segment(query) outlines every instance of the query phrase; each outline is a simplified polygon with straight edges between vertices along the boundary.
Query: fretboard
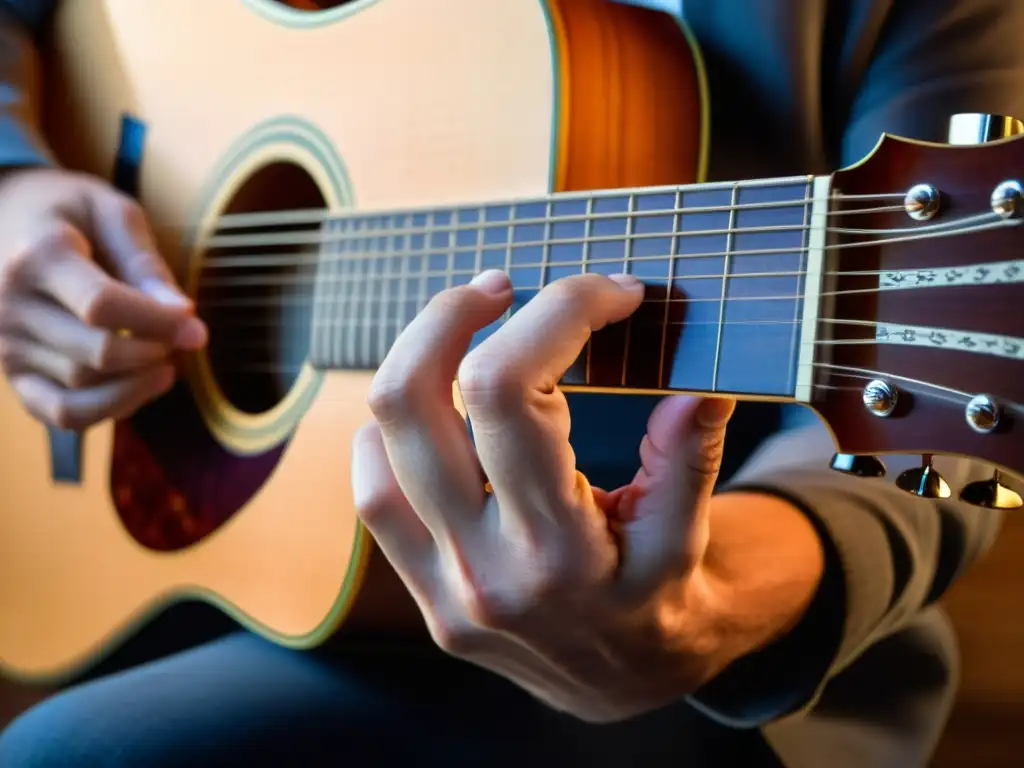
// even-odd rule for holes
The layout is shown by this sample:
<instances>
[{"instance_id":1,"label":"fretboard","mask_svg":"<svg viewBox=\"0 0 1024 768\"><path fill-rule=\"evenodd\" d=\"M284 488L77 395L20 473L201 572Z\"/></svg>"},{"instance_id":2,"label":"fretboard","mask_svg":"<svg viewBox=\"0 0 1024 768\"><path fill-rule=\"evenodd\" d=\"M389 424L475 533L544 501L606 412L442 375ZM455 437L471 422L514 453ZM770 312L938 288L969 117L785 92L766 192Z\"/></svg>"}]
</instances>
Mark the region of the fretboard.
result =
<instances>
[{"instance_id":1,"label":"fretboard","mask_svg":"<svg viewBox=\"0 0 1024 768\"><path fill-rule=\"evenodd\" d=\"M562 383L586 387L698 391L786 397L796 392L813 205L828 189L810 176L774 180L581 194L561 194L537 200L459 208L345 216L323 222L317 234L320 244L314 285L310 363L325 370L378 367L398 335L434 295L493 267L507 272L514 287L514 304L505 317L475 336L478 345L547 284L577 273L632 273L646 284L645 302L630 319L596 333Z\"/></svg>"}]
</instances>

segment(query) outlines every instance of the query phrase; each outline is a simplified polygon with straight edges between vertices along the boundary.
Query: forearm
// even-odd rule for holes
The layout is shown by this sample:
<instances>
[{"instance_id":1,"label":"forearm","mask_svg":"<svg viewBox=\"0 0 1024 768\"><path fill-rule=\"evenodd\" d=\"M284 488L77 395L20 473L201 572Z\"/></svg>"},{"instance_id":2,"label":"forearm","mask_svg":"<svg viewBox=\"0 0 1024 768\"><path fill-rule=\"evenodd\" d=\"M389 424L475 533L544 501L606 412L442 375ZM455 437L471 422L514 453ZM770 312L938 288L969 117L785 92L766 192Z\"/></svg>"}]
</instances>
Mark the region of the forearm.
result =
<instances>
[{"instance_id":1,"label":"forearm","mask_svg":"<svg viewBox=\"0 0 1024 768\"><path fill-rule=\"evenodd\" d=\"M753 492L735 492L715 495L711 506L708 547L700 566L701 589L709 616L714 623L715 667L723 668L737 659L767 646L788 634L798 624L811 602L821 581L825 565L825 555L822 540L807 516L791 503L777 496Z\"/></svg>"}]
</instances>

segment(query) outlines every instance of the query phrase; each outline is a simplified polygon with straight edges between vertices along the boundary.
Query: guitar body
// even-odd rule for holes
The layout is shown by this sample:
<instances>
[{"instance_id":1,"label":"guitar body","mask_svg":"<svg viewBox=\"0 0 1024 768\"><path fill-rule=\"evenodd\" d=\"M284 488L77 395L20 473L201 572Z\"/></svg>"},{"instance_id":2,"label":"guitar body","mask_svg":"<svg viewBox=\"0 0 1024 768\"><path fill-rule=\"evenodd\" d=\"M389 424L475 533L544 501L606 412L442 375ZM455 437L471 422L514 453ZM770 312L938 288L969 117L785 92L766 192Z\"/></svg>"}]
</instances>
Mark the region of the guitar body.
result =
<instances>
[{"instance_id":1,"label":"guitar body","mask_svg":"<svg viewBox=\"0 0 1024 768\"><path fill-rule=\"evenodd\" d=\"M259 287L262 273L239 262L217 289L203 289L217 215L312 208L367 210L543 195L549 192L701 181L705 159L705 95L698 57L684 30L668 15L599 0L360 0L319 11L303 11L269 0L70 0L60 9L46 63L43 113L49 138L63 164L114 180L142 201L166 257L212 327L210 353L185 363L185 376L172 392L128 421L97 426L81 437L81 464L64 463L65 481L57 481L47 429L27 415L6 384L0 385L0 487L4 488L5 514L0 517L0 669L17 678L54 680L90 666L148 616L177 599L198 597L212 602L252 630L293 648L315 647L341 627L418 631L418 614L355 516L349 478L351 436L371 416L365 403L372 370L317 372L281 340L302 337L301 303ZM273 273L303 280L295 257ZM264 246L258 253L303 256L294 249Z\"/></svg>"}]
</instances>

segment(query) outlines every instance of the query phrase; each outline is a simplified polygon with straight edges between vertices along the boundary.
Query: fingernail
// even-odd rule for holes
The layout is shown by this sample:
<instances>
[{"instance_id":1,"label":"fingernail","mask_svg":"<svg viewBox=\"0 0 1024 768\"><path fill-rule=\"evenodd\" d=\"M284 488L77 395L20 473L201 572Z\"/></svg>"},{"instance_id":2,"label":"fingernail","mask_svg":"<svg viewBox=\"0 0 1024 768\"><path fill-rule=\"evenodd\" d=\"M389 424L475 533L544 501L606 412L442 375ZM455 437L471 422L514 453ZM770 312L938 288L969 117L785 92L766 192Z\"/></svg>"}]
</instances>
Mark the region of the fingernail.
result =
<instances>
[{"instance_id":1,"label":"fingernail","mask_svg":"<svg viewBox=\"0 0 1024 768\"><path fill-rule=\"evenodd\" d=\"M509 280L506 274L500 270L492 269L476 275L469 284L489 294L499 294L508 290L509 284Z\"/></svg>"},{"instance_id":2,"label":"fingernail","mask_svg":"<svg viewBox=\"0 0 1024 768\"><path fill-rule=\"evenodd\" d=\"M142 282L140 286L141 291L162 304L169 306L173 306L186 307L191 305L191 301L179 290L169 285L163 281L157 278L150 278Z\"/></svg>"},{"instance_id":3,"label":"fingernail","mask_svg":"<svg viewBox=\"0 0 1024 768\"><path fill-rule=\"evenodd\" d=\"M175 337L174 343L177 348L185 350L197 350L205 346L208 337L208 333L205 324L197 318L189 317L184 322L179 328Z\"/></svg>"},{"instance_id":4,"label":"fingernail","mask_svg":"<svg viewBox=\"0 0 1024 768\"><path fill-rule=\"evenodd\" d=\"M611 280L626 289L634 289L638 287L642 287L642 283L638 278L631 274L625 273L615 273L608 276Z\"/></svg>"},{"instance_id":5,"label":"fingernail","mask_svg":"<svg viewBox=\"0 0 1024 768\"><path fill-rule=\"evenodd\" d=\"M735 400L728 398L708 398L703 400L696 410L695 419L700 426L706 429L720 428L728 422L735 407Z\"/></svg>"}]
</instances>

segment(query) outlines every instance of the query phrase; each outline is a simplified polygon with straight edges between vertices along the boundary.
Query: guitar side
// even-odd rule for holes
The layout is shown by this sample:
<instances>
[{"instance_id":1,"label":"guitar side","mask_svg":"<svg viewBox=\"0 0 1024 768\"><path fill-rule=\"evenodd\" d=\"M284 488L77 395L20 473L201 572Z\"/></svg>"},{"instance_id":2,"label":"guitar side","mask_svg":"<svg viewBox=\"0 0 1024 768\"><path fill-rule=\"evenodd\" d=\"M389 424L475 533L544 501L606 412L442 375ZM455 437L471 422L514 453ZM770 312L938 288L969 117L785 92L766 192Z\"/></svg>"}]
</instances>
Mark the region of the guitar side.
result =
<instances>
[{"instance_id":1,"label":"guitar side","mask_svg":"<svg viewBox=\"0 0 1024 768\"><path fill-rule=\"evenodd\" d=\"M138 191L170 264L205 312L202 277L212 223L223 210L300 209L313 198L330 210L452 203L559 191L697 181L704 173L707 110L700 61L687 36L669 16L600 0L544 0L486 8L473 0L363 0L315 14L280 8L271 0L211 4L200 0L78 0L66 3L58 18L46 102L51 141L64 164L107 177L124 156L126 143L136 149ZM278 399L245 404L247 380L228 385L221 356L242 348L233 337L216 345L232 314L221 312L213 334L212 358L189 361L186 378L168 395L125 422L99 425L85 434L81 481L58 485L51 479L45 430L25 414L10 389L0 385L0 479L10 510L0 521L0 670L34 680L61 678L92 664L154 612L176 599L198 597L214 603L249 629L298 649L320 644L341 626L418 628L416 611L354 515L348 471L351 437L370 416L365 400L372 372L321 373L304 366L289 380L267 383ZM386 53L390 45L402 46L401 62ZM126 142L127 129L139 130L141 142ZM182 226L196 234L183 242ZM220 53L231 39L232 56Z\"/></svg>"}]
</instances>

